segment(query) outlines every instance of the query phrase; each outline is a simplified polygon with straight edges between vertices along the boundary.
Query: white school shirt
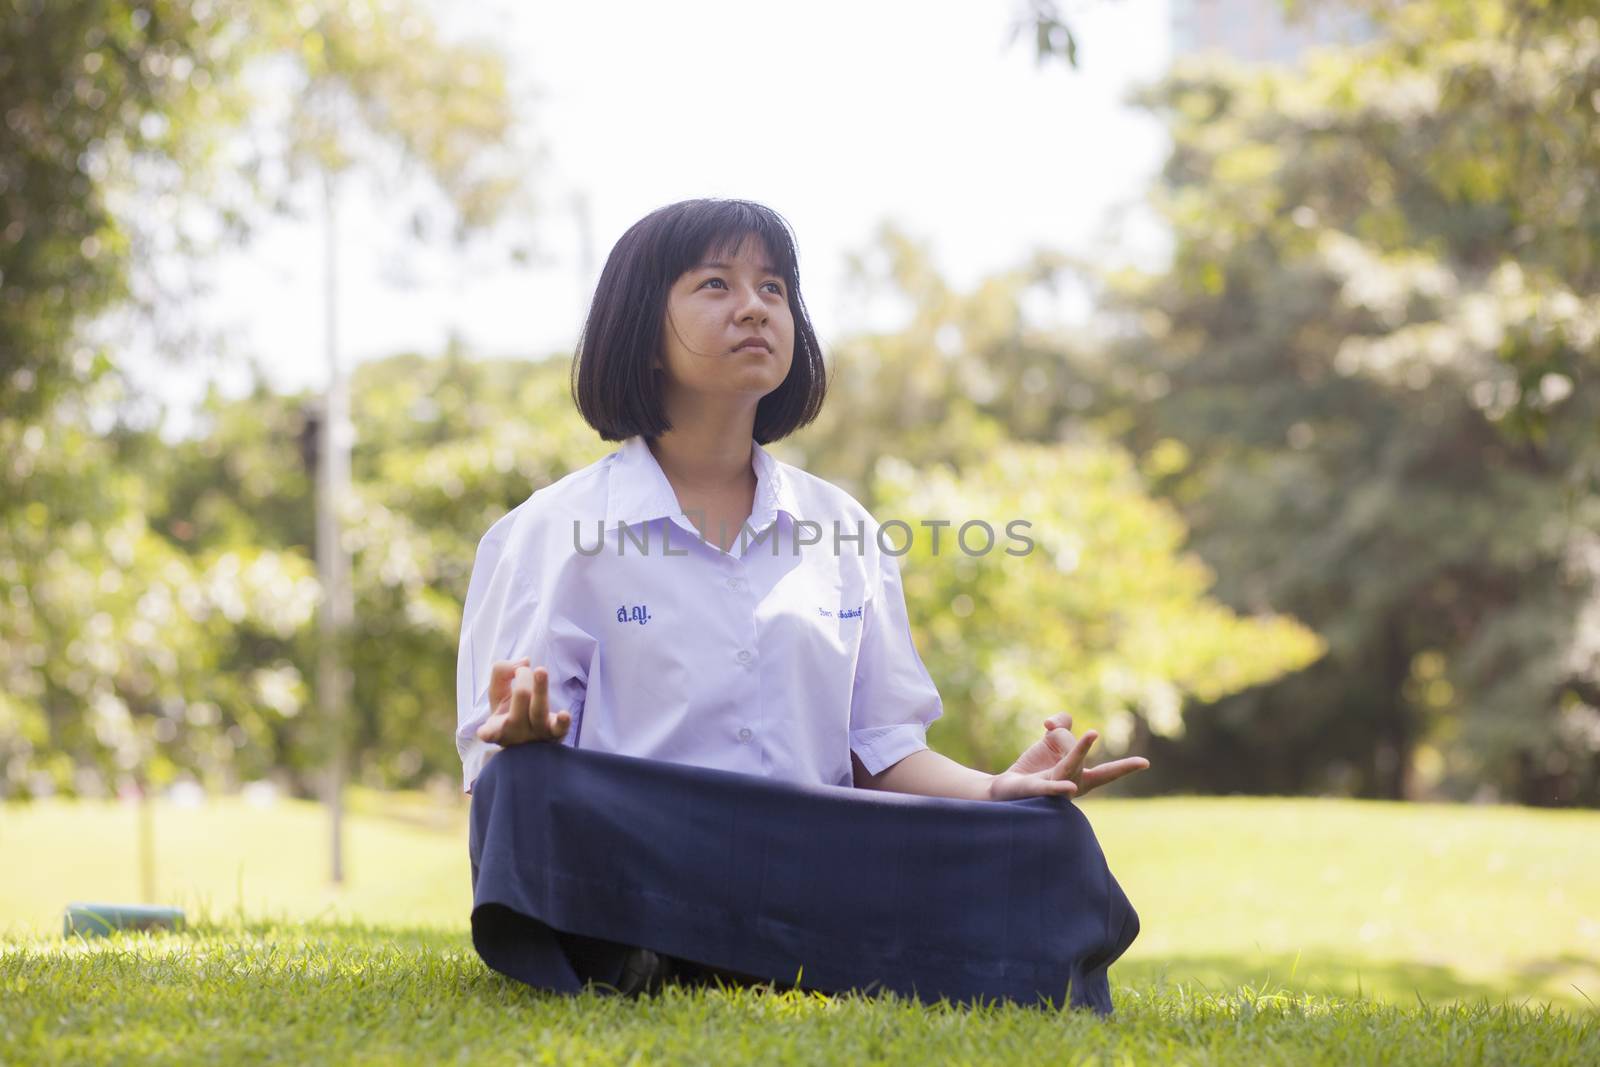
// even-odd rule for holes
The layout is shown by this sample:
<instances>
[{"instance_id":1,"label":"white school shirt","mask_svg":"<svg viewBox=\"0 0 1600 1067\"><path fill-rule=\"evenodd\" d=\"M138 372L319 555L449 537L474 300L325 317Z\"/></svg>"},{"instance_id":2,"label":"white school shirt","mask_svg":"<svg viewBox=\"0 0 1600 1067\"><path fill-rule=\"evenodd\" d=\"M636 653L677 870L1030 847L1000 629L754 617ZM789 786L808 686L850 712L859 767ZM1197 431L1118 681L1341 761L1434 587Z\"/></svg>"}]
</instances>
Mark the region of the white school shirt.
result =
<instances>
[{"instance_id":1,"label":"white school shirt","mask_svg":"<svg viewBox=\"0 0 1600 1067\"><path fill-rule=\"evenodd\" d=\"M753 774L796 783L851 785L851 751L873 775L926 746L926 727L942 713L941 698L912 642L897 560L880 549L872 515L844 490L777 459L752 440L757 487L745 537L726 552L700 537L642 436L633 436L614 452L542 489L493 525L479 543L463 614L457 673L458 741L467 792L495 747L475 737L489 710L487 691L492 662L525 657L548 670L551 710L569 709L573 722L564 742L588 749Z\"/></svg>"}]
</instances>

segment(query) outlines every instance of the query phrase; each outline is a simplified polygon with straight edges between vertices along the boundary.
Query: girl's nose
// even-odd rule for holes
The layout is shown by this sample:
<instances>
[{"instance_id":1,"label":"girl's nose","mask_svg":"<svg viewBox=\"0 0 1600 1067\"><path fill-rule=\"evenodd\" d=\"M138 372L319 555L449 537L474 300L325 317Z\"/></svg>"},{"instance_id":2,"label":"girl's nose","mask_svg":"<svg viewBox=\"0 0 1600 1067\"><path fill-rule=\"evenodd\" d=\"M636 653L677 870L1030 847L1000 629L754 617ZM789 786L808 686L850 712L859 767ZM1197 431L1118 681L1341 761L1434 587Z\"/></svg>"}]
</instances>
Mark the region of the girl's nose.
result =
<instances>
[{"instance_id":1,"label":"girl's nose","mask_svg":"<svg viewBox=\"0 0 1600 1067\"><path fill-rule=\"evenodd\" d=\"M756 322L764 322L767 317L767 310L761 298L759 291L753 291L748 292L739 312L739 321L752 320Z\"/></svg>"}]
</instances>

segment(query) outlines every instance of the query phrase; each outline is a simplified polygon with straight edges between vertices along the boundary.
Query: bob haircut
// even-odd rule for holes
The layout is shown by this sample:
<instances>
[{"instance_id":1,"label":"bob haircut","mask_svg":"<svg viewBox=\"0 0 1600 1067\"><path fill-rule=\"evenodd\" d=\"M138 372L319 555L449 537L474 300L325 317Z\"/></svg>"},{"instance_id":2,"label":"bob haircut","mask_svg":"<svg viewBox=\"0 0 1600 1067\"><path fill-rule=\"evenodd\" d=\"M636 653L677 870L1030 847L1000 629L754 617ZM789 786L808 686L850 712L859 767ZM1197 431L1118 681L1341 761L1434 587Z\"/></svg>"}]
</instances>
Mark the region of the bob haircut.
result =
<instances>
[{"instance_id":1,"label":"bob haircut","mask_svg":"<svg viewBox=\"0 0 1600 1067\"><path fill-rule=\"evenodd\" d=\"M662 353L665 314L670 287L687 271L718 253L733 253L747 236L755 236L784 280L795 329L795 352L785 381L759 401L752 436L762 445L784 438L817 417L826 393L825 369L820 346L802 301L794 239L786 221L771 209L751 201L701 198L660 207L630 227L613 248L603 268L572 365L572 392L581 416L607 441L618 441L639 434L651 439L672 428L663 410L661 378L651 362Z\"/></svg>"}]
</instances>

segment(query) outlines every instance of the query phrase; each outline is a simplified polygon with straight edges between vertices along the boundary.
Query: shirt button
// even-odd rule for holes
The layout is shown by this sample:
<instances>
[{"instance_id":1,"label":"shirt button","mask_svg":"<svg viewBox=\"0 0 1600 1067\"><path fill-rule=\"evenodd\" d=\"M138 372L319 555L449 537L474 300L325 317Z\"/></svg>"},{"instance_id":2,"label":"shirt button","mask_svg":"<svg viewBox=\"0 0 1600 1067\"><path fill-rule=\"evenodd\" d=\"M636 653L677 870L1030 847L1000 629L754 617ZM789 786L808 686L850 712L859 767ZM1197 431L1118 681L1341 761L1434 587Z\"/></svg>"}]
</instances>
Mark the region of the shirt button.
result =
<instances>
[{"instance_id":1,"label":"shirt button","mask_svg":"<svg viewBox=\"0 0 1600 1067\"><path fill-rule=\"evenodd\" d=\"M753 734L749 728L741 728L738 733L738 739L742 742L747 742L752 738Z\"/></svg>"},{"instance_id":2,"label":"shirt button","mask_svg":"<svg viewBox=\"0 0 1600 1067\"><path fill-rule=\"evenodd\" d=\"M751 660L752 656L750 651L741 649L737 654L737 659L742 663L747 663Z\"/></svg>"}]
</instances>

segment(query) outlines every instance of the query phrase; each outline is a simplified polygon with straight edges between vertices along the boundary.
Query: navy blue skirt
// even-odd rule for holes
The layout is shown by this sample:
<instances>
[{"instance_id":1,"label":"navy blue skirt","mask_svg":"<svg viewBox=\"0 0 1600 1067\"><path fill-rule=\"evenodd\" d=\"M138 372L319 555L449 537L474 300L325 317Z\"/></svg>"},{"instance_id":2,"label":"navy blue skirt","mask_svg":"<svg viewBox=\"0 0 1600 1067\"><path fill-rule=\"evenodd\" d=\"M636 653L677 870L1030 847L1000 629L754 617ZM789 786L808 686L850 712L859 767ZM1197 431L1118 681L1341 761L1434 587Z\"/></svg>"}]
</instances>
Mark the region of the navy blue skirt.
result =
<instances>
[{"instance_id":1,"label":"navy blue skirt","mask_svg":"<svg viewBox=\"0 0 1600 1067\"><path fill-rule=\"evenodd\" d=\"M591 977L595 946L613 949L618 971L625 946L637 946L716 969L830 992L890 990L924 1000L1006 1000L1113 1011L1107 972L1140 930L1136 913L1112 875L1085 815L1064 797L981 803L829 786L803 787L746 775L547 744L527 744L503 750L490 760L474 786L469 843L474 891L473 945L490 968L536 987L574 993ZM584 945L584 966L575 969L573 945Z\"/></svg>"}]
</instances>

